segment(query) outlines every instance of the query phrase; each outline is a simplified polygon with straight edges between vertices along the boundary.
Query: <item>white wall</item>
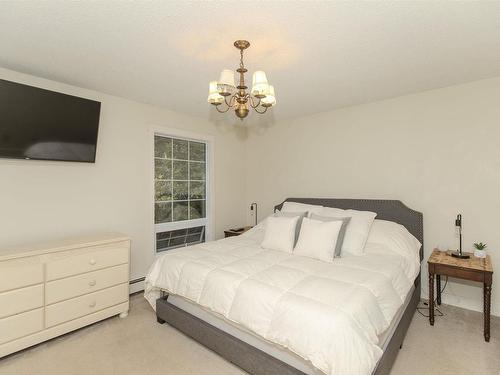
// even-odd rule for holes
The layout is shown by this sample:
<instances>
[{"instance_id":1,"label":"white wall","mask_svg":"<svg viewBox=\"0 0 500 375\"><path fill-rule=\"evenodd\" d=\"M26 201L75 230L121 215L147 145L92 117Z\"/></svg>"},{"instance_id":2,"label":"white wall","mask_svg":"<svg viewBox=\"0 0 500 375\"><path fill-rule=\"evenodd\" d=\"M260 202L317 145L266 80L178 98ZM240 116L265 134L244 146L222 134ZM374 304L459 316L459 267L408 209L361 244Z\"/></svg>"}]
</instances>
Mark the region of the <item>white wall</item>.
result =
<instances>
[{"instance_id":1,"label":"white wall","mask_svg":"<svg viewBox=\"0 0 500 375\"><path fill-rule=\"evenodd\" d=\"M244 190L245 174L240 165L245 162L241 136L234 127L217 128L204 119L186 116L163 109L7 70L0 68L0 78L10 80L97 100L102 102L96 164L15 160L0 159L0 250L10 245L103 231L120 231L132 237L132 279L143 276L154 258L152 192L152 127L162 126L215 135L215 220L216 236L221 237L225 228L242 225L245 217Z\"/></svg>"},{"instance_id":2,"label":"white wall","mask_svg":"<svg viewBox=\"0 0 500 375\"><path fill-rule=\"evenodd\" d=\"M398 199L424 214L425 246L425 260L435 245L457 246L454 224L456 213L463 213L465 249L469 249L474 241L488 242L495 271L500 268L500 134L500 78L496 78L333 111L279 123L266 129L255 128L247 142L247 202L258 201L261 218L286 197L318 197ZM482 291L477 283L451 282L445 291L444 302L482 311ZM492 301L493 314L500 315L500 290L494 283ZM423 295L427 296L427 271L423 271ZM422 268L427 268L424 260Z\"/></svg>"}]
</instances>

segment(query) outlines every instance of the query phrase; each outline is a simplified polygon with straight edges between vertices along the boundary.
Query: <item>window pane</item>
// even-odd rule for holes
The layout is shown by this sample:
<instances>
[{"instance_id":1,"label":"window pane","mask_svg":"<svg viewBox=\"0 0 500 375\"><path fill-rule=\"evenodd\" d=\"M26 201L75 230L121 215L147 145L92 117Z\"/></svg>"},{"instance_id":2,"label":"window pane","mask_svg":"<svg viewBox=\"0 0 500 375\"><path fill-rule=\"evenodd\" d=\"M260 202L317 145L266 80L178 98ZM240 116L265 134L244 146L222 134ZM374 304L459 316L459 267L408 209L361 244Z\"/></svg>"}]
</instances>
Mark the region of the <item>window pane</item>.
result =
<instances>
[{"instance_id":1,"label":"window pane","mask_svg":"<svg viewBox=\"0 0 500 375\"><path fill-rule=\"evenodd\" d=\"M178 237L182 237L186 236L187 232L187 229L180 229L176 230L173 230L169 232L172 239L173 238Z\"/></svg>"},{"instance_id":2,"label":"window pane","mask_svg":"<svg viewBox=\"0 0 500 375\"><path fill-rule=\"evenodd\" d=\"M172 139L170 138L163 137L159 136L155 136L155 157L166 158L172 158Z\"/></svg>"},{"instance_id":3,"label":"window pane","mask_svg":"<svg viewBox=\"0 0 500 375\"><path fill-rule=\"evenodd\" d=\"M203 181L191 181L189 182L190 186L190 199L205 199L205 182Z\"/></svg>"},{"instance_id":4,"label":"window pane","mask_svg":"<svg viewBox=\"0 0 500 375\"><path fill-rule=\"evenodd\" d=\"M199 226L201 227L196 227L188 228L188 234L200 234L204 229L204 227L203 227Z\"/></svg>"},{"instance_id":5,"label":"window pane","mask_svg":"<svg viewBox=\"0 0 500 375\"><path fill-rule=\"evenodd\" d=\"M190 219L194 219L203 218L205 217L205 200L201 200L199 201L191 201L189 202L190 206Z\"/></svg>"},{"instance_id":6,"label":"window pane","mask_svg":"<svg viewBox=\"0 0 500 375\"><path fill-rule=\"evenodd\" d=\"M205 180L205 163L195 162L191 162L190 165L190 179L193 180Z\"/></svg>"},{"instance_id":7,"label":"window pane","mask_svg":"<svg viewBox=\"0 0 500 375\"><path fill-rule=\"evenodd\" d=\"M173 158L175 159L188 160L188 141L185 140L175 139L173 141Z\"/></svg>"},{"instance_id":8,"label":"window pane","mask_svg":"<svg viewBox=\"0 0 500 375\"><path fill-rule=\"evenodd\" d=\"M173 205L173 221L177 221L186 220L188 219L188 204L187 200L182 202L174 202Z\"/></svg>"},{"instance_id":9,"label":"window pane","mask_svg":"<svg viewBox=\"0 0 500 375\"><path fill-rule=\"evenodd\" d=\"M191 235L187 236L186 241L188 243L192 243L201 242L200 239L200 234L194 234L196 235Z\"/></svg>"},{"instance_id":10,"label":"window pane","mask_svg":"<svg viewBox=\"0 0 500 375\"><path fill-rule=\"evenodd\" d=\"M189 156L190 160L201 161L205 161L205 144L203 143L193 142L189 142Z\"/></svg>"},{"instance_id":11,"label":"window pane","mask_svg":"<svg viewBox=\"0 0 500 375\"><path fill-rule=\"evenodd\" d=\"M170 181L155 181L155 200L158 201L168 201L172 200L172 182Z\"/></svg>"},{"instance_id":12,"label":"window pane","mask_svg":"<svg viewBox=\"0 0 500 375\"><path fill-rule=\"evenodd\" d=\"M172 160L155 159L155 178L158 179L172 179Z\"/></svg>"},{"instance_id":13,"label":"window pane","mask_svg":"<svg viewBox=\"0 0 500 375\"><path fill-rule=\"evenodd\" d=\"M187 200L188 198L188 182L186 181L174 181L173 184L173 200Z\"/></svg>"},{"instance_id":14,"label":"window pane","mask_svg":"<svg viewBox=\"0 0 500 375\"><path fill-rule=\"evenodd\" d=\"M156 247L157 245L157 251L162 251L167 250L169 246L169 242L171 242L167 239L168 240L159 240L157 237L157 242Z\"/></svg>"},{"instance_id":15,"label":"window pane","mask_svg":"<svg viewBox=\"0 0 500 375\"><path fill-rule=\"evenodd\" d=\"M155 206L155 223L171 222L172 218L172 204L173 203L170 202L166 203L156 203Z\"/></svg>"},{"instance_id":16,"label":"window pane","mask_svg":"<svg viewBox=\"0 0 500 375\"><path fill-rule=\"evenodd\" d=\"M186 161L173 161L173 179L178 180L187 180L188 178L188 162Z\"/></svg>"},{"instance_id":17,"label":"window pane","mask_svg":"<svg viewBox=\"0 0 500 375\"><path fill-rule=\"evenodd\" d=\"M170 241L170 246L175 247L185 246L186 240L186 238L184 237L179 237L177 238L172 238Z\"/></svg>"},{"instance_id":18,"label":"window pane","mask_svg":"<svg viewBox=\"0 0 500 375\"><path fill-rule=\"evenodd\" d=\"M162 232L156 234L156 248L157 252L166 251L176 248L195 244L200 243L205 241L205 227L203 226L193 228L171 231Z\"/></svg>"},{"instance_id":19,"label":"window pane","mask_svg":"<svg viewBox=\"0 0 500 375\"><path fill-rule=\"evenodd\" d=\"M156 234L157 240L168 240L170 237L170 233L172 232L161 232Z\"/></svg>"}]
</instances>

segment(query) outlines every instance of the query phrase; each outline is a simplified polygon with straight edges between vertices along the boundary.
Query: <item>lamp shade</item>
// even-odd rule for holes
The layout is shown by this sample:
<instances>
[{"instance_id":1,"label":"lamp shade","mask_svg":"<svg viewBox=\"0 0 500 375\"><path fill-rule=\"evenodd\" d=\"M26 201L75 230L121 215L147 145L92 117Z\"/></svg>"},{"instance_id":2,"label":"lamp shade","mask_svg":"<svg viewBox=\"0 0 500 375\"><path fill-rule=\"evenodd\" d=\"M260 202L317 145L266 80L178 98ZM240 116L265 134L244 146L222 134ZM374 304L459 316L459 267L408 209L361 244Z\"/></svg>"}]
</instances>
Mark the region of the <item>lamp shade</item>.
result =
<instances>
[{"instance_id":1,"label":"lamp shade","mask_svg":"<svg viewBox=\"0 0 500 375\"><path fill-rule=\"evenodd\" d=\"M273 86L272 85L268 85L268 88L266 92L265 93L266 96L260 100L264 106L273 106L276 104L275 91Z\"/></svg>"},{"instance_id":2,"label":"lamp shade","mask_svg":"<svg viewBox=\"0 0 500 375\"><path fill-rule=\"evenodd\" d=\"M218 89L218 82L216 81L211 81L209 85L209 93L207 101L211 104L221 104L224 100L222 96L219 94Z\"/></svg>"},{"instance_id":3,"label":"lamp shade","mask_svg":"<svg viewBox=\"0 0 500 375\"><path fill-rule=\"evenodd\" d=\"M254 87L256 85L259 84L266 84L268 83L266 75L264 71L255 71L253 75L253 79L252 83Z\"/></svg>"},{"instance_id":4,"label":"lamp shade","mask_svg":"<svg viewBox=\"0 0 500 375\"><path fill-rule=\"evenodd\" d=\"M234 71L227 69L224 70L223 69L220 75L220 78L218 82L219 85L225 85L233 87L235 87Z\"/></svg>"},{"instance_id":5,"label":"lamp shade","mask_svg":"<svg viewBox=\"0 0 500 375\"><path fill-rule=\"evenodd\" d=\"M252 88L252 92L251 90L252 95L256 96L257 97L263 97L268 89L268 83L267 78L265 72L261 71L257 71L253 73Z\"/></svg>"}]
</instances>

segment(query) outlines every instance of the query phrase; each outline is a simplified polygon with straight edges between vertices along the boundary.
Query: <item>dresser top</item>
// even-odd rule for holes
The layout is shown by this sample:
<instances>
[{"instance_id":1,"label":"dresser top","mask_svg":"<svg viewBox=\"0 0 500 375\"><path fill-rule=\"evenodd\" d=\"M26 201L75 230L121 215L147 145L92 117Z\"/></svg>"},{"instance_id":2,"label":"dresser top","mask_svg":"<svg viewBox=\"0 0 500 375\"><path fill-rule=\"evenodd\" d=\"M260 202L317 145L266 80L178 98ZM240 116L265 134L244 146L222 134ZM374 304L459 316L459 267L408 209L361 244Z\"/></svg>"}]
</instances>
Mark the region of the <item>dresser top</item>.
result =
<instances>
[{"instance_id":1,"label":"dresser top","mask_svg":"<svg viewBox=\"0 0 500 375\"><path fill-rule=\"evenodd\" d=\"M0 261L39 255L76 249L84 247L103 245L108 243L131 240L129 237L121 233L111 232L92 235L81 236L49 241L42 241L35 243L10 246L0 249Z\"/></svg>"},{"instance_id":2,"label":"dresser top","mask_svg":"<svg viewBox=\"0 0 500 375\"><path fill-rule=\"evenodd\" d=\"M454 267L469 269L487 272L493 272L490 255L488 255L484 258L479 258L475 257L473 253L469 253L465 252L463 253L470 255L470 258L466 259L461 259L450 256L451 251L441 251L435 248L434 250L429 258L428 263L441 264Z\"/></svg>"}]
</instances>

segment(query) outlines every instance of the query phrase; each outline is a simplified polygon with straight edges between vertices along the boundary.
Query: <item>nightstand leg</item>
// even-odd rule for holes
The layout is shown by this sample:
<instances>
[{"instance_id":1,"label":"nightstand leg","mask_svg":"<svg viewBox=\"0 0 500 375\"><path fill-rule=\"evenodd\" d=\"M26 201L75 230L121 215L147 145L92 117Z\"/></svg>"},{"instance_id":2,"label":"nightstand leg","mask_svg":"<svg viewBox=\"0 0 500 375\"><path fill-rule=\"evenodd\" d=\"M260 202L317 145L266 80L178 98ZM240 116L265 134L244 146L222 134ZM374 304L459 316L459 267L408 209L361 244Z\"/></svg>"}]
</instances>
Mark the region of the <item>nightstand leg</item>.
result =
<instances>
[{"instance_id":1,"label":"nightstand leg","mask_svg":"<svg viewBox=\"0 0 500 375\"><path fill-rule=\"evenodd\" d=\"M491 285L486 283L485 282L483 291L484 299L484 337L486 342L490 342L490 317L491 295Z\"/></svg>"},{"instance_id":2,"label":"nightstand leg","mask_svg":"<svg viewBox=\"0 0 500 375\"><path fill-rule=\"evenodd\" d=\"M431 326L435 325L434 324L434 274L430 273L429 274L429 321Z\"/></svg>"},{"instance_id":3,"label":"nightstand leg","mask_svg":"<svg viewBox=\"0 0 500 375\"><path fill-rule=\"evenodd\" d=\"M441 305L441 277L438 273L436 276L436 295L437 293L436 299L437 305Z\"/></svg>"}]
</instances>

